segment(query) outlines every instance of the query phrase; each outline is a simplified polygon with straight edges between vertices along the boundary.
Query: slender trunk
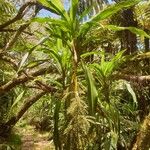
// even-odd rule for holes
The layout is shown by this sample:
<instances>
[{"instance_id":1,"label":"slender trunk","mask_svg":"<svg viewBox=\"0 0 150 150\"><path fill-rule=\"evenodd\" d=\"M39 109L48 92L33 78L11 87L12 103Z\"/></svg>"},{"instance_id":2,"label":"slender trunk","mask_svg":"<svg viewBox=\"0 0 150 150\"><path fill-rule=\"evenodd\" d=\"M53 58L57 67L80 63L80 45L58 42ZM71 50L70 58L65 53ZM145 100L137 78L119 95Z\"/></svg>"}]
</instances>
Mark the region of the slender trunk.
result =
<instances>
[{"instance_id":1,"label":"slender trunk","mask_svg":"<svg viewBox=\"0 0 150 150\"><path fill-rule=\"evenodd\" d=\"M75 98L78 91L77 80L77 72L78 58L77 51L75 46L75 42L73 41L72 47L73 55L73 68L72 81L72 89L75 96Z\"/></svg>"},{"instance_id":2,"label":"slender trunk","mask_svg":"<svg viewBox=\"0 0 150 150\"><path fill-rule=\"evenodd\" d=\"M72 70L71 81L70 90L71 94L70 95L66 101L66 105L65 103L66 108L64 109L66 109L70 106L71 102L71 100L77 97L78 91L77 76L77 70L78 62L78 58L77 54L75 41L73 40L72 44L72 48L71 48L73 56L72 59ZM67 136L67 140L65 145L64 148L64 149L68 150L72 149L71 146L74 143L70 143L73 142L73 138L70 132ZM73 117L67 114L66 115L66 126L67 128L68 124L72 118ZM75 150L75 147L74 148Z\"/></svg>"},{"instance_id":3,"label":"slender trunk","mask_svg":"<svg viewBox=\"0 0 150 150\"><path fill-rule=\"evenodd\" d=\"M148 110L147 105L148 107L148 102L147 102L145 94L142 94L145 92L142 90L137 92L139 93L138 94L136 94L140 96L137 96L138 106L140 120L141 122L145 119L143 118L148 115Z\"/></svg>"},{"instance_id":4,"label":"slender trunk","mask_svg":"<svg viewBox=\"0 0 150 150\"><path fill-rule=\"evenodd\" d=\"M150 46L149 42L150 44L149 38L146 38L145 36L144 40L145 48L145 52L148 52L150 50Z\"/></svg>"},{"instance_id":5,"label":"slender trunk","mask_svg":"<svg viewBox=\"0 0 150 150\"><path fill-rule=\"evenodd\" d=\"M150 49L150 43L149 38L145 37L144 40L145 52L148 52ZM146 28L144 31L147 32Z\"/></svg>"},{"instance_id":6,"label":"slender trunk","mask_svg":"<svg viewBox=\"0 0 150 150\"><path fill-rule=\"evenodd\" d=\"M122 47L122 48L126 49L126 54L128 55L133 53L136 52L137 48L137 41L136 34L133 33L128 30L123 30L125 31L121 31ZM131 8L126 10L125 9L122 13L121 24L121 26L127 27L131 26L132 27L137 27L137 21L135 21L134 17L133 8Z\"/></svg>"}]
</instances>

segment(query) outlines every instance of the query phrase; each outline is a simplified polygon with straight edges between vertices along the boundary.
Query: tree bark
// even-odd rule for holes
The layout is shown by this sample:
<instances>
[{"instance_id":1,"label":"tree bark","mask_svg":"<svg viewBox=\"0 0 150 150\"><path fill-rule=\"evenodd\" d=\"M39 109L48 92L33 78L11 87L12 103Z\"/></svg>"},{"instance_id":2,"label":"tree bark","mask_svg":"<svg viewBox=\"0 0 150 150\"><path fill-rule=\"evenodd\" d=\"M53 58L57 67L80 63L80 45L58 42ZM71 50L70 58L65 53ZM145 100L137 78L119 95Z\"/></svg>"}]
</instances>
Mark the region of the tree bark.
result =
<instances>
[{"instance_id":1,"label":"tree bark","mask_svg":"<svg viewBox=\"0 0 150 150\"><path fill-rule=\"evenodd\" d=\"M146 85L144 84L149 84L150 82L150 75L144 76L133 75L121 74L117 74L119 75L115 75L117 76L113 78L118 79L123 79L129 81L136 82Z\"/></svg>"},{"instance_id":2,"label":"tree bark","mask_svg":"<svg viewBox=\"0 0 150 150\"><path fill-rule=\"evenodd\" d=\"M144 121L138 134L137 135L136 141L132 149L133 150L149 150L150 146L150 113L144 120Z\"/></svg>"},{"instance_id":3,"label":"tree bark","mask_svg":"<svg viewBox=\"0 0 150 150\"><path fill-rule=\"evenodd\" d=\"M34 79L32 78L40 75L44 75L43 74L51 72L53 70L49 67L45 68L47 67L43 68L40 68L40 69L33 72L33 71L28 73L26 76L25 74L20 76L20 77L12 79L12 80L5 84L1 86L0 87L0 94L3 93L10 91L10 90L18 85L22 84L28 81Z\"/></svg>"},{"instance_id":4,"label":"tree bark","mask_svg":"<svg viewBox=\"0 0 150 150\"><path fill-rule=\"evenodd\" d=\"M123 30L125 31L121 31L121 33L122 49L126 49L126 54L128 55L133 53L136 52L137 48L137 41L136 34L133 33L128 30ZM131 9L124 10L122 13L121 20L121 26L126 27L137 27L137 22L134 18L133 8L129 8Z\"/></svg>"},{"instance_id":5,"label":"tree bark","mask_svg":"<svg viewBox=\"0 0 150 150\"><path fill-rule=\"evenodd\" d=\"M148 52L150 49L150 43L149 38L145 37L144 40L145 52ZM149 31L145 29L144 31L146 32Z\"/></svg>"},{"instance_id":6,"label":"tree bark","mask_svg":"<svg viewBox=\"0 0 150 150\"><path fill-rule=\"evenodd\" d=\"M145 36L144 40L145 48L145 52L148 52L150 48L150 44L148 43L150 43L149 38L146 38Z\"/></svg>"}]
</instances>

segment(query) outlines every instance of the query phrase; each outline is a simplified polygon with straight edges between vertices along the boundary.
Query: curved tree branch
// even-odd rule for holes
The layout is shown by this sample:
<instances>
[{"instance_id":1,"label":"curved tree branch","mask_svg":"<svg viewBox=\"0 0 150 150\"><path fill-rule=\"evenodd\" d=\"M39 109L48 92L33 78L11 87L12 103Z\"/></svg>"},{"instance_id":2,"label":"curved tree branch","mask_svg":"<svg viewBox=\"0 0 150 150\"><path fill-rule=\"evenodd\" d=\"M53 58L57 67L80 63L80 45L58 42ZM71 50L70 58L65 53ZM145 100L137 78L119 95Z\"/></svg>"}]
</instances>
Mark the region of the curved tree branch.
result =
<instances>
[{"instance_id":1,"label":"curved tree branch","mask_svg":"<svg viewBox=\"0 0 150 150\"><path fill-rule=\"evenodd\" d=\"M32 6L35 5L38 11L36 13L40 10L42 9L46 9L45 10L53 12L53 10L51 10L51 9L47 7L42 5L41 3L34 1L30 1L28 2L27 2L23 5L21 6L16 16L13 18L9 20L3 24L0 25L0 31L1 31L5 28L19 20L21 20L25 14L25 13L29 6L30 7Z\"/></svg>"},{"instance_id":2,"label":"curved tree branch","mask_svg":"<svg viewBox=\"0 0 150 150\"><path fill-rule=\"evenodd\" d=\"M46 94L46 92L44 91L39 91L37 94L32 96L26 100L25 101L25 102L20 109L16 114L17 115L12 116L6 123L0 125L0 136L5 137L6 135L6 138L9 134L14 125L15 125L26 112L33 104L37 102L40 98Z\"/></svg>"},{"instance_id":3,"label":"curved tree branch","mask_svg":"<svg viewBox=\"0 0 150 150\"><path fill-rule=\"evenodd\" d=\"M136 82L144 84L150 83L150 75L142 76L134 75L120 74L118 75L117 75L116 79L124 79L124 80Z\"/></svg>"},{"instance_id":4,"label":"curved tree branch","mask_svg":"<svg viewBox=\"0 0 150 150\"><path fill-rule=\"evenodd\" d=\"M25 11L28 7L36 4L36 2L28 2L26 3L22 6L21 7L18 12L16 16L13 18L9 20L3 24L0 25L0 30L1 30L12 24L17 21L23 19L21 18L25 15Z\"/></svg>"},{"instance_id":5,"label":"curved tree branch","mask_svg":"<svg viewBox=\"0 0 150 150\"><path fill-rule=\"evenodd\" d=\"M0 59L8 63L12 66L15 71L16 71L18 67L18 63L13 59L9 56L8 55L7 53L0 53Z\"/></svg>"},{"instance_id":6,"label":"curved tree branch","mask_svg":"<svg viewBox=\"0 0 150 150\"><path fill-rule=\"evenodd\" d=\"M0 94L3 93L10 91L10 90L18 85L22 84L26 82L34 79L34 77L36 77L40 75L42 75L46 73L52 72L52 68L48 67L44 67L46 68L41 68L35 71L30 72L26 73L27 75L24 74L20 76L17 78L17 77L12 79L12 80L1 86L0 87Z\"/></svg>"},{"instance_id":7,"label":"curved tree branch","mask_svg":"<svg viewBox=\"0 0 150 150\"><path fill-rule=\"evenodd\" d=\"M15 29L7 28L9 29L4 29L0 30L0 32L17 32L19 30ZM23 31L24 34L29 34L27 35L33 36L34 34L27 31Z\"/></svg>"}]
</instances>

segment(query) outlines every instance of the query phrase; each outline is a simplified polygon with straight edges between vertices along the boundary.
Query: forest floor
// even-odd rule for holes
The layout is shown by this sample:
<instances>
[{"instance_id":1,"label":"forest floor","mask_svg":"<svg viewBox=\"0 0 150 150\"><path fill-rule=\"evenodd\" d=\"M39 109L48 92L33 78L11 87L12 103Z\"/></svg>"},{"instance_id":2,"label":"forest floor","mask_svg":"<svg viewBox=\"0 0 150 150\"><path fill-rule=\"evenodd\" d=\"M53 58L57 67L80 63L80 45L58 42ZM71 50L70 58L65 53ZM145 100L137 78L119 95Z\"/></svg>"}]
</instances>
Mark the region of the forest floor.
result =
<instances>
[{"instance_id":1,"label":"forest floor","mask_svg":"<svg viewBox=\"0 0 150 150\"><path fill-rule=\"evenodd\" d=\"M40 133L33 128L32 126L29 126L24 129L25 128L19 128L19 132L21 133L19 133L21 136L21 150L54 150L54 148L53 141L48 141L48 134L50 133Z\"/></svg>"}]
</instances>

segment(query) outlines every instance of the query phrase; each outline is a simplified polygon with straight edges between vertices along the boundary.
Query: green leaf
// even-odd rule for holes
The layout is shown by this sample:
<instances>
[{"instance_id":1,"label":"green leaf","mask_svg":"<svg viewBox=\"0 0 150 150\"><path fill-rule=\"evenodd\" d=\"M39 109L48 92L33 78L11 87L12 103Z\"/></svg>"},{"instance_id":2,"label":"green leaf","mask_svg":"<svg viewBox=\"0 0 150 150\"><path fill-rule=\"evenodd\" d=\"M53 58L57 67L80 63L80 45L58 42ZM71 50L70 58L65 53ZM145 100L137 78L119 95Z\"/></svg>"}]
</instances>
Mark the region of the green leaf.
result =
<instances>
[{"instance_id":1,"label":"green leaf","mask_svg":"<svg viewBox=\"0 0 150 150\"><path fill-rule=\"evenodd\" d=\"M17 73L21 70L22 67L25 63L29 55L29 52L27 52L23 57L20 63Z\"/></svg>"},{"instance_id":2,"label":"green leaf","mask_svg":"<svg viewBox=\"0 0 150 150\"><path fill-rule=\"evenodd\" d=\"M11 107L11 110L21 101L24 95L25 91L24 91L20 93L16 99Z\"/></svg>"},{"instance_id":3,"label":"green leaf","mask_svg":"<svg viewBox=\"0 0 150 150\"><path fill-rule=\"evenodd\" d=\"M123 1L119 3L109 7L92 18L91 21L97 22L101 20L103 20L113 15L124 8L127 8L136 4L140 2L142 0L125 0L127 1Z\"/></svg>"},{"instance_id":4,"label":"green leaf","mask_svg":"<svg viewBox=\"0 0 150 150\"><path fill-rule=\"evenodd\" d=\"M39 2L43 5L47 7L52 11L50 12L57 13L55 14L60 15L60 13L56 8L52 7L51 3L49 2L51 1L43 0L38 0L38 2Z\"/></svg>"},{"instance_id":5,"label":"green leaf","mask_svg":"<svg viewBox=\"0 0 150 150\"><path fill-rule=\"evenodd\" d=\"M80 33L79 35L83 34L84 35L95 25L100 25L97 23L109 17L110 17L115 14L119 11L123 9L123 8L127 8L136 4L142 0L125 0L127 1L123 1L119 3L109 7L103 11L99 13L95 16L92 18L87 22L82 25L80 29Z\"/></svg>"},{"instance_id":6,"label":"green leaf","mask_svg":"<svg viewBox=\"0 0 150 150\"><path fill-rule=\"evenodd\" d=\"M35 22L44 23L50 22L50 18L48 17L43 18L41 17L35 17L37 18L33 18L31 21L31 22Z\"/></svg>"},{"instance_id":7,"label":"green leaf","mask_svg":"<svg viewBox=\"0 0 150 150\"><path fill-rule=\"evenodd\" d=\"M78 0L71 0L71 3L70 14L71 19L73 22L76 18L78 6Z\"/></svg>"},{"instance_id":8,"label":"green leaf","mask_svg":"<svg viewBox=\"0 0 150 150\"><path fill-rule=\"evenodd\" d=\"M59 30L61 30L65 32L70 32L71 27L70 24L71 23L66 22L68 21L58 19L50 18L42 18L38 17L33 19L32 18L32 22L47 23L49 24L49 26L47 29L52 28L50 25L54 26L53 27L53 31L51 32L54 32L54 29L58 28L59 25Z\"/></svg>"},{"instance_id":9,"label":"green leaf","mask_svg":"<svg viewBox=\"0 0 150 150\"><path fill-rule=\"evenodd\" d=\"M81 22L85 16L86 17L92 10L94 5L92 4L91 6L87 7L79 17L79 21Z\"/></svg>"},{"instance_id":10,"label":"green leaf","mask_svg":"<svg viewBox=\"0 0 150 150\"><path fill-rule=\"evenodd\" d=\"M131 86L128 82L124 82L128 91L131 95L135 104L137 105L138 104L137 100L136 95Z\"/></svg>"},{"instance_id":11,"label":"green leaf","mask_svg":"<svg viewBox=\"0 0 150 150\"><path fill-rule=\"evenodd\" d=\"M50 36L45 36L47 37L42 37L37 44L30 49L29 52L26 53L23 57L20 63L17 73L21 70L29 56L35 48L45 42L49 37Z\"/></svg>"},{"instance_id":12,"label":"green leaf","mask_svg":"<svg viewBox=\"0 0 150 150\"><path fill-rule=\"evenodd\" d=\"M49 1L45 0L37 0L44 5L52 10L52 12L53 12L59 15L69 22L69 20L70 22L69 17L65 9L64 8L64 7L61 1L59 0L53 0Z\"/></svg>"},{"instance_id":13,"label":"green leaf","mask_svg":"<svg viewBox=\"0 0 150 150\"><path fill-rule=\"evenodd\" d=\"M141 36L145 37L150 38L150 35L149 35L144 31L140 29L133 27L127 27L127 29L136 34L140 36Z\"/></svg>"},{"instance_id":14,"label":"green leaf","mask_svg":"<svg viewBox=\"0 0 150 150\"><path fill-rule=\"evenodd\" d=\"M29 51L29 54L31 54L34 49L38 46L44 43L49 37L49 35L48 35L44 37L43 37L38 41L36 45L32 47Z\"/></svg>"},{"instance_id":15,"label":"green leaf","mask_svg":"<svg viewBox=\"0 0 150 150\"><path fill-rule=\"evenodd\" d=\"M87 96L88 100L89 110L90 115L95 115L95 109L97 102L98 97L98 93L94 82L94 79L91 73L87 67L86 68L85 64L82 63L82 66L85 72L87 84L88 89L88 93L87 93L88 95Z\"/></svg>"},{"instance_id":16,"label":"green leaf","mask_svg":"<svg viewBox=\"0 0 150 150\"><path fill-rule=\"evenodd\" d=\"M134 33L140 36L150 38L150 35L149 35L144 31L135 27L121 27L113 25L108 25L104 27L114 31L128 30L131 31L133 33Z\"/></svg>"},{"instance_id":17,"label":"green leaf","mask_svg":"<svg viewBox=\"0 0 150 150\"><path fill-rule=\"evenodd\" d=\"M96 54L100 54L102 52L97 51L93 51L91 52L87 52L83 54L79 57L84 58L85 58L92 55Z\"/></svg>"}]
</instances>

